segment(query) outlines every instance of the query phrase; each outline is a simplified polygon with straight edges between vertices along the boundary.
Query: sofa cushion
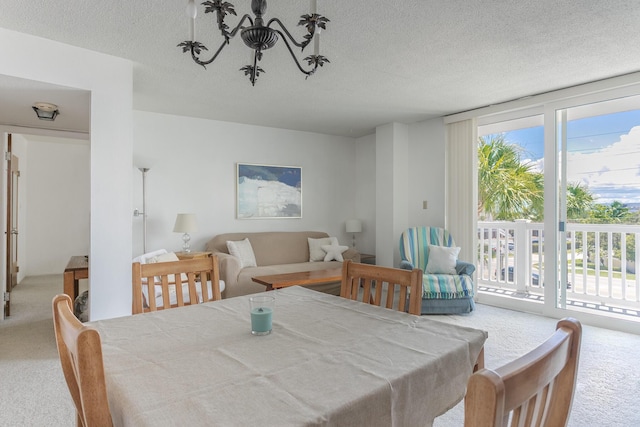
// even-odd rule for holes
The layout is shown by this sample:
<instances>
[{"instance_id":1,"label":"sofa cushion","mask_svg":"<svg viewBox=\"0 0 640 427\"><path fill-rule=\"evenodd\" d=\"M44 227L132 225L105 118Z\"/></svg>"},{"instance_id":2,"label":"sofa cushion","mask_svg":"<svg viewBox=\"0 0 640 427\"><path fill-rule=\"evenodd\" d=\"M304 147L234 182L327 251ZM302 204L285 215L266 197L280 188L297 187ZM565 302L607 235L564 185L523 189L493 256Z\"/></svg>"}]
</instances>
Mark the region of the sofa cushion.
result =
<instances>
[{"instance_id":1,"label":"sofa cushion","mask_svg":"<svg viewBox=\"0 0 640 427\"><path fill-rule=\"evenodd\" d=\"M315 262L324 261L326 255L326 251L322 249L322 245L339 245L338 241L336 237L324 237L322 238L308 238L309 252L309 262Z\"/></svg>"},{"instance_id":2,"label":"sofa cushion","mask_svg":"<svg viewBox=\"0 0 640 427\"><path fill-rule=\"evenodd\" d=\"M350 247L346 246L342 246L335 244L330 245L321 245L322 250L326 252L326 256L324 257L324 261L326 262L335 260L340 262L344 261L342 254L344 252Z\"/></svg>"},{"instance_id":3,"label":"sofa cushion","mask_svg":"<svg viewBox=\"0 0 640 427\"><path fill-rule=\"evenodd\" d=\"M252 246L248 238L238 241L227 241L227 247L230 254L238 258L240 261L241 268L248 267L253 267L257 266L255 257Z\"/></svg>"},{"instance_id":4,"label":"sofa cushion","mask_svg":"<svg viewBox=\"0 0 640 427\"><path fill-rule=\"evenodd\" d=\"M329 237L328 233L313 231L283 232L270 232L228 233L217 235L207 243L207 250L213 252L218 252L229 253L226 244L228 240L236 241L248 238L251 243L255 257L257 266L261 266L309 262L309 254L308 237L315 238Z\"/></svg>"}]
</instances>

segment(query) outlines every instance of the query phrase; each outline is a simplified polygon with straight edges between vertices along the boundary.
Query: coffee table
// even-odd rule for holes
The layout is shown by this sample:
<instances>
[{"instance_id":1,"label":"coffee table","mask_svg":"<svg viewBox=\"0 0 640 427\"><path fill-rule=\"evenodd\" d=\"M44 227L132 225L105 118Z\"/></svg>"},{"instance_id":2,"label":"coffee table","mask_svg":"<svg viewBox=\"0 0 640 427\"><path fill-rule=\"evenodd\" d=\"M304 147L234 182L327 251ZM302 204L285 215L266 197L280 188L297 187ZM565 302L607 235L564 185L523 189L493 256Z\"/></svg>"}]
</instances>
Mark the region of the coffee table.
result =
<instances>
[{"instance_id":1,"label":"coffee table","mask_svg":"<svg viewBox=\"0 0 640 427\"><path fill-rule=\"evenodd\" d=\"M265 285L267 291L282 288L299 285L304 285L323 284L327 283L338 282L342 280L342 268L309 271L260 276L256 276L251 279L255 282Z\"/></svg>"}]
</instances>

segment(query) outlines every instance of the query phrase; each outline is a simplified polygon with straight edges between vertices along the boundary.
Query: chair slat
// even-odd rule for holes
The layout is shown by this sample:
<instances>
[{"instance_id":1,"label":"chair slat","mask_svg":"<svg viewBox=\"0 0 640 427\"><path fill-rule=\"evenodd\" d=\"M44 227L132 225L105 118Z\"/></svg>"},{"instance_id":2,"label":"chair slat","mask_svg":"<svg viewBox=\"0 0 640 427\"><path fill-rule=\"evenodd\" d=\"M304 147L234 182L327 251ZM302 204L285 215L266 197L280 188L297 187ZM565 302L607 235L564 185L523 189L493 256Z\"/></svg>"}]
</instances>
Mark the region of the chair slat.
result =
<instances>
[{"instance_id":1,"label":"chair slat","mask_svg":"<svg viewBox=\"0 0 640 427\"><path fill-rule=\"evenodd\" d=\"M220 289L218 257L214 255L206 258L202 258L146 264L134 263L132 267L133 297L133 306L131 311L135 314L188 305L217 300L222 298ZM142 293L142 278L147 278L149 300L144 305L144 297ZM160 285L162 292L162 307L158 307L155 298L155 285ZM183 294L185 289L190 297L188 302ZM172 291L175 291L175 300L172 305ZM207 278L211 284L211 291L209 291ZM188 278L183 284L183 274ZM159 283L155 282L155 277L160 277Z\"/></svg>"},{"instance_id":2,"label":"chair slat","mask_svg":"<svg viewBox=\"0 0 640 427\"><path fill-rule=\"evenodd\" d=\"M363 302L392 309L397 309L403 311L407 310L412 314L420 315L421 292L422 286L422 271L418 269L410 270L405 270L366 264L355 263L350 260L343 262L341 294L342 297L358 301L361 296ZM409 299L409 307L406 306L407 295ZM399 301L394 300L397 294ZM362 284L362 292L360 292L360 284ZM398 293L395 288L401 289Z\"/></svg>"}]
</instances>

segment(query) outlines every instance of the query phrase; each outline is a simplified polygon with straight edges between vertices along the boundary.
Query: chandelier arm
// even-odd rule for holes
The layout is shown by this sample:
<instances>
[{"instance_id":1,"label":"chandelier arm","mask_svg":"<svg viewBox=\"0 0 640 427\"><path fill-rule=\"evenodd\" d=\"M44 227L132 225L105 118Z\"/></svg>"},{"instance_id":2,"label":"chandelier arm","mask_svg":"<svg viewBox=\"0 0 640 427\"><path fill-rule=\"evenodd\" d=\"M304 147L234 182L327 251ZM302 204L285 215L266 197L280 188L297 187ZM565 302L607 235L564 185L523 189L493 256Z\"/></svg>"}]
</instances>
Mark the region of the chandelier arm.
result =
<instances>
[{"instance_id":1,"label":"chandelier arm","mask_svg":"<svg viewBox=\"0 0 640 427\"><path fill-rule=\"evenodd\" d=\"M236 33L237 35L238 30L242 29L242 24L247 18L252 27L254 25L254 21L253 20L249 14L245 14L241 19L237 26L229 33L230 37L231 38L235 37Z\"/></svg>"},{"instance_id":2,"label":"chandelier arm","mask_svg":"<svg viewBox=\"0 0 640 427\"><path fill-rule=\"evenodd\" d=\"M282 32L274 29L282 38L294 61L297 66L301 72L308 76L313 75L317 68L318 68L318 64L316 63L314 67L310 70L308 71L303 69L301 65L291 47L289 43ZM300 45L296 43L296 45L300 46Z\"/></svg>"},{"instance_id":3,"label":"chandelier arm","mask_svg":"<svg viewBox=\"0 0 640 427\"><path fill-rule=\"evenodd\" d=\"M283 34L280 30L276 30L282 37L286 41L284 35L285 34L290 39L292 43L299 47L303 49L308 45L313 38L313 36L315 33L315 25L310 39L306 40L301 43L297 42L295 39L281 21L277 18L271 18L268 22L266 26L270 28L272 23L277 23L284 32ZM291 48L288 49L291 51Z\"/></svg>"},{"instance_id":4,"label":"chandelier arm","mask_svg":"<svg viewBox=\"0 0 640 427\"><path fill-rule=\"evenodd\" d=\"M213 62L217 57L226 45L229 44L227 40L224 40L213 56L208 60L204 61L200 60L196 55L195 50L193 46L191 48L191 54L193 61L202 66L206 68L205 66Z\"/></svg>"},{"instance_id":5,"label":"chandelier arm","mask_svg":"<svg viewBox=\"0 0 640 427\"><path fill-rule=\"evenodd\" d=\"M226 45L229 44L229 39L234 37L241 28L244 21L248 19L252 26L254 22L249 14L245 14L242 18L238 24L229 34L229 38L225 37L225 39L215 53L209 60L203 61L199 59L196 55L195 50L193 44L191 47L191 55L193 60L198 64L204 67L207 65L212 63L217 57Z\"/></svg>"}]
</instances>

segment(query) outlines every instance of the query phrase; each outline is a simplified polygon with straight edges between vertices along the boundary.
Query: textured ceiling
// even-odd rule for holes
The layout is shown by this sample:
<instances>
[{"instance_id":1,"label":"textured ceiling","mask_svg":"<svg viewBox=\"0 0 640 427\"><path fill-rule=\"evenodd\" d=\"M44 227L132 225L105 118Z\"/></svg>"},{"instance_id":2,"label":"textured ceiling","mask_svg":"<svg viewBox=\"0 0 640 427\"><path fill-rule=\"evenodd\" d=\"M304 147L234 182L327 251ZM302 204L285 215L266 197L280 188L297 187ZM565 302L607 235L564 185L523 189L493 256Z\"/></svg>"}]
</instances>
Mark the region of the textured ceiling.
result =
<instances>
[{"instance_id":1,"label":"textured ceiling","mask_svg":"<svg viewBox=\"0 0 640 427\"><path fill-rule=\"evenodd\" d=\"M282 42L265 53L261 66L266 70L253 88L239 68L248 63L249 52L238 36L205 71L175 46L188 37L188 22L184 11L187 0L120 0L104 1L66 0L62 3L30 0L2 0L0 26L2 27L133 60L134 64L134 109L354 137L372 133L376 126L394 121L409 123L640 70L640 3L636 0L539 0L532 2L489 0L318 0L318 11L332 20L322 35L321 53L332 61L307 80L296 68ZM304 33L296 26L299 16L310 11L306 0L270 0L266 17L279 17L298 38ZM203 15L201 7L196 29L199 39L213 50L222 40L210 30L212 14ZM59 103L63 117L73 118L71 105L65 105L70 90L60 90L60 99L31 99ZM239 15L249 12L249 0L232 0ZM0 104L10 102L4 92L12 85L0 82ZM228 23L235 25L239 18L231 16ZM9 108L0 105L0 114ZM88 94L75 94L86 99Z\"/></svg>"}]
</instances>

